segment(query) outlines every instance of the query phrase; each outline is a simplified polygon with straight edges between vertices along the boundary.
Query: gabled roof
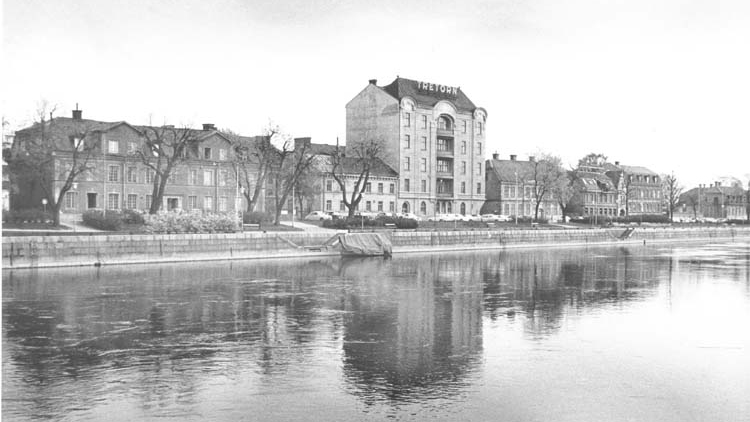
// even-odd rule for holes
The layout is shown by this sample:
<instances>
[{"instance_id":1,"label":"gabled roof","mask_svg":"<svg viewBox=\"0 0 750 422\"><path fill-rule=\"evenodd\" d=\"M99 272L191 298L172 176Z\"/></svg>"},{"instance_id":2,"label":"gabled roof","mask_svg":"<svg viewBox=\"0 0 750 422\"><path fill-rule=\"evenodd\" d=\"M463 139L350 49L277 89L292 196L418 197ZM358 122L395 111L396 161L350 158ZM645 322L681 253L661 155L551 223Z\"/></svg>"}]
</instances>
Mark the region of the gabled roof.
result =
<instances>
[{"instance_id":1,"label":"gabled roof","mask_svg":"<svg viewBox=\"0 0 750 422\"><path fill-rule=\"evenodd\" d=\"M309 153L315 155L332 155L336 153L336 145L326 144L319 144L311 143L309 146ZM339 151L345 154L345 146L339 146Z\"/></svg>"},{"instance_id":2,"label":"gabled roof","mask_svg":"<svg viewBox=\"0 0 750 422\"><path fill-rule=\"evenodd\" d=\"M576 171L575 174L575 183L587 190L598 190L605 191L614 190L615 186L612 180L605 174L596 172Z\"/></svg>"},{"instance_id":3,"label":"gabled roof","mask_svg":"<svg viewBox=\"0 0 750 422\"><path fill-rule=\"evenodd\" d=\"M528 174L533 171L533 164L529 161L508 160L490 159L492 160L487 160L499 181L503 182L514 183L518 180L520 182L524 174Z\"/></svg>"},{"instance_id":4,"label":"gabled roof","mask_svg":"<svg viewBox=\"0 0 750 422\"><path fill-rule=\"evenodd\" d=\"M398 178L398 173L380 159L375 159L371 167L370 176ZM355 157L342 157L342 173L347 174L360 174L362 170L362 164Z\"/></svg>"},{"instance_id":5,"label":"gabled roof","mask_svg":"<svg viewBox=\"0 0 750 422\"><path fill-rule=\"evenodd\" d=\"M477 108L473 103L463 92L459 87L456 95L442 94L438 92L420 90L418 81L397 77L392 83L381 88L399 101L403 98L408 96L414 99L418 105L425 107L434 107L439 101L447 101L453 104L459 111L472 112Z\"/></svg>"}]
</instances>

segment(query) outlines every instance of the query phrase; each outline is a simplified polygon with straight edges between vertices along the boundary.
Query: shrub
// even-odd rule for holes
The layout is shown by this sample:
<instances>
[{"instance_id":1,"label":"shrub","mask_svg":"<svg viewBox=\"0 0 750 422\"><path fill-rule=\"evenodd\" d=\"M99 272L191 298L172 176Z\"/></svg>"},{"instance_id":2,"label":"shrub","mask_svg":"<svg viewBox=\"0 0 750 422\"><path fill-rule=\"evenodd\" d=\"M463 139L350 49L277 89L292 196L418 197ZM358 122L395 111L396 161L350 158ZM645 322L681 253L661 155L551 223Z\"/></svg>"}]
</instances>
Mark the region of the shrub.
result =
<instances>
[{"instance_id":1,"label":"shrub","mask_svg":"<svg viewBox=\"0 0 750 422\"><path fill-rule=\"evenodd\" d=\"M414 219L404 218L398 218L395 224L396 224L397 228L402 229L416 229L418 226L418 221Z\"/></svg>"},{"instance_id":2,"label":"shrub","mask_svg":"<svg viewBox=\"0 0 750 422\"><path fill-rule=\"evenodd\" d=\"M349 228L348 221L344 218L339 218L335 219L329 220L324 220L323 222L323 226L324 228L328 228L340 230L344 230Z\"/></svg>"},{"instance_id":3,"label":"shrub","mask_svg":"<svg viewBox=\"0 0 750 422\"><path fill-rule=\"evenodd\" d=\"M122 216L119 212L110 210L105 211L95 210L90 210L82 213L82 219L84 224L90 227L102 230L111 231L116 231L121 229L122 223Z\"/></svg>"},{"instance_id":4,"label":"shrub","mask_svg":"<svg viewBox=\"0 0 750 422\"><path fill-rule=\"evenodd\" d=\"M3 211L3 221L19 224L28 223L45 223L52 220L52 215L48 212L44 212L42 209L30 208L28 209L24 209L8 211Z\"/></svg>"},{"instance_id":5,"label":"shrub","mask_svg":"<svg viewBox=\"0 0 750 422\"><path fill-rule=\"evenodd\" d=\"M122 213L122 221L127 224L144 224L144 218L142 213L136 210L126 209Z\"/></svg>"},{"instance_id":6,"label":"shrub","mask_svg":"<svg viewBox=\"0 0 750 422\"><path fill-rule=\"evenodd\" d=\"M203 233L234 232L238 230L236 218L232 213L222 214L204 214L206 215L180 212L171 212L167 213L152 215L147 215L145 219L145 229L150 232L155 233Z\"/></svg>"},{"instance_id":7,"label":"shrub","mask_svg":"<svg viewBox=\"0 0 750 422\"><path fill-rule=\"evenodd\" d=\"M270 213L258 212L243 212L243 224L254 224L269 223L273 221L273 217Z\"/></svg>"}]
</instances>

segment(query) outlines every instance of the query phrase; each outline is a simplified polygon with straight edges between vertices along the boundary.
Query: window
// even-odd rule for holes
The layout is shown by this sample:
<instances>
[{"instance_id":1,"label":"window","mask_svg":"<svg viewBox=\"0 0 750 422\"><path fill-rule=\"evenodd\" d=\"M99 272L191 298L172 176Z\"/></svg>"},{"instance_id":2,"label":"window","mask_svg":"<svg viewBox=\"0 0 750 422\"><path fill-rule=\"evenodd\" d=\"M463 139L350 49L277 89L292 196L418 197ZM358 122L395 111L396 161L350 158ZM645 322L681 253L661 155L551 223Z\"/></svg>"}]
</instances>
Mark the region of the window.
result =
<instances>
[{"instance_id":1,"label":"window","mask_svg":"<svg viewBox=\"0 0 750 422\"><path fill-rule=\"evenodd\" d=\"M108 181L111 182L118 182L119 180L119 166L111 165L109 167L108 177Z\"/></svg>"},{"instance_id":2,"label":"window","mask_svg":"<svg viewBox=\"0 0 750 422\"><path fill-rule=\"evenodd\" d=\"M437 150L439 151L443 151L452 152L452 145L451 141L446 139L438 138L437 141Z\"/></svg>"},{"instance_id":3,"label":"window","mask_svg":"<svg viewBox=\"0 0 750 422\"><path fill-rule=\"evenodd\" d=\"M191 210L193 209L197 209L197 196L188 196L188 199L187 208Z\"/></svg>"},{"instance_id":4,"label":"window","mask_svg":"<svg viewBox=\"0 0 750 422\"><path fill-rule=\"evenodd\" d=\"M328 211L332 211L332 200L326 200L325 205L325 210Z\"/></svg>"},{"instance_id":5,"label":"window","mask_svg":"<svg viewBox=\"0 0 750 422\"><path fill-rule=\"evenodd\" d=\"M477 163L477 175L482 175L482 163Z\"/></svg>"},{"instance_id":6,"label":"window","mask_svg":"<svg viewBox=\"0 0 750 422\"><path fill-rule=\"evenodd\" d=\"M478 122L478 134L480 134L480 136L483 132L483 124L482 122Z\"/></svg>"},{"instance_id":7,"label":"window","mask_svg":"<svg viewBox=\"0 0 750 422\"><path fill-rule=\"evenodd\" d=\"M220 212L226 212L227 210L227 197L219 197L218 207Z\"/></svg>"},{"instance_id":8,"label":"window","mask_svg":"<svg viewBox=\"0 0 750 422\"><path fill-rule=\"evenodd\" d=\"M203 203L204 207L204 210L209 210L213 209L213 197L211 196L205 196L204 199Z\"/></svg>"},{"instance_id":9,"label":"window","mask_svg":"<svg viewBox=\"0 0 750 422\"><path fill-rule=\"evenodd\" d=\"M339 203L339 211L343 212L344 210L345 212L345 205L344 201L340 200Z\"/></svg>"},{"instance_id":10,"label":"window","mask_svg":"<svg viewBox=\"0 0 750 422\"><path fill-rule=\"evenodd\" d=\"M405 157L404 162L404 169L405 171L409 171L410 169L410 157Z\"/></svg>"},{"instance_id":11,"label":"window","mask_svg":"<svg viewBox=\"0 0 750 422\"><path fill-rule=\"evenodd\" d=\"M383 186L384 188L383 183L378 183L378 193L381 194L384 192L383 188Z\"/></svg>"},{"instance_id":12,"label":"window","mask_svg":"<svg viewBox=\"0 0 750 422\"><path fill-rule=\"evenodd\" d=\"M197 170L193 170L195 169L189 171L188 183L189 185L193 185L197 184Z\"/></svg>"},{"instance_id":13,"label":"window","mask_svg":"<svg viewBox=\"0 0 750 422\"><path fill-rule=\"evenodd\" d=\"M390 194L394 194L395 192L395 184L393 183L392 182L389 186L389 192Z\"/></svg>"},{"instance_id":14,"label":"window","mask_svg":"<svg viewBox=\"0 0 750 422\"><path fill-rule=\"evenodd\" d=\"M130 209L136 209L137 207L137 194L128 194L127 197L127 208Z\"/></svg>"},{"instance_id":15,"label":"window","mask_svg":"<svg viewBox=\"0 0 750 422\"><path fill-rule=\"evenodd\" d=\"M465 203L462 202L460 205L460 213L461 215L465 215L466 213L466 207Z\"/></svg>"},{"instance_id":16,"label":"window","mask_svg":"<svg viewBox=\"0 0 750 422\"><path fill-rule=\"evenodd\" d=\"M404 190L405 192L409 192L410 190L410 180L408 179L404 179Z\"/></svg>"},{"instance_id":17,"label":"window","mask_svg":"<svg viewBox=\"0 0 750 422\"><path fill-rule=\"evenodd\" d=\"M483 143L479 142L477 144L477 155L481 155L482 153L482 144Z\"/></svg>"},{"instance_id":18,"label":"window","mask_svg":"<svg viewBox=\"0 0 750 422\"><path fill-rule=\"evenodd\" d=\"M127 182L132 183L137 183L137 168L135 167L128 167L127 172Z\"/></svg>"},{"instance_id":19,"label":"window","mask_svg":"<svg viewBox=\"0 0 750 422\"><path fill-rule=\"evenodd\" d=\"M128 141L128 146L127 150L128 154L135 154L137 150L137 143L135 142L130 141L129 143Z\"/></svg>"},{"instance_id":20,"label":"window","mask_svg":"<svg viewBox=\"0 0 750 422\"><path fill-rule=\"evenodd\" d=\"M152 195L146 195L145 198L145 208L150 209L152 202Z\"/></svg>"},{"instance_id":21,"label":"window","mask_svg":"<svg viewBox=\"0 0 750 422\"><path fill-rule=\"evenodd\" d=\"M203 153L203 158L207 160L210 160L211 158L211 148L204 148Z\"/></svg>"},{"instance_id":22,"label":"window","mask_svg":"<svg viewBox=\"0 0 750 422\"><path fill-rule=\"evenodd\" d=\"M463 129L462 131L464 134L467 133L467 121L463 120L465 121L462 121L463 125Z\"/></svg>"},{"instance_id":23,"label":"window","mask_svg":"<svg viewBox=\"0 0 750 422\"><path fill-rule=\"evenodd\" d=\"M410 135L405 135L405 149L410 149L411 145L410 139Z\"/></svg>"},{"instance_id":24,"label":"window","mask_svg":"<svg viewBox=\"0 0 750 422\"><path fill-rule=\"evenodd\" d=\"M218 173L219 178L218 182L219 186L226 186L227 182L227 171L225 170L223 170Z\"/></svg>"},{"instance_id":25,"label":"window","mask_svg":"<svg viewBox=\"0 0 750 422\"><path fill-rule=\"evenodd\" d=\"M426 180L422 179L424 180L421 180L421 192L427 192L427 187Z\"/></svg>"},{"instance_id":26,"label":"window","mask_svg":"<svg viewBox=\"0 0 750 422\"><path fill-rule=\"evenodd\" d=\"M427 212L426 202L422 201L420 205L420 213L423 215L425 215Z\"/></svg>"},{"instance_id":27,"label":"window","mask_svg":"<svg viewBox=\"0 0 750 422\"><path fill-rule=\"evenodd\" d=\"M219 149L219 160L221 161L225 161L227 158L227 150L225 149Z\"/></svg>"},{"instance_id":28,"label":"window","mask_svg":"<svg viewBox=\"0 0 750 422\"><path fill-rule=\"evenodd\" d=\"M383 201L378 201L377 208L378 206L377 210L380 212L382 212L384 210L383 207Z\"/></svg>"},{"instance_id":29,"label":"window","mask_svg":"<svg viewBox=\"0 0 750 422\"><path fill-rule=\"evenodd\" d=\"M437 172L443 173L447 173L451 171L450 170L449 162L445 160L437 160Z\"/></svg>"},{"instance_id":30,"label":"window","mask_svg":"<svg viewBox=\"0 0 750 422\"><path fill-rule=\"evenodd\" d=\"M461 194L465 194L466 192L466 182L463 182L462 180L460 187L460 192Z\"/></svg>"},{"instance_id":31,"label":"window","mask_svg":"<svg viewBox=\"0 0 750 422\"><path fill-rule=\"evenodd\" d=\"M466 154L467 149L467 145L466 141L462 141L461 144L461 154Z\"/></svg>"},{"instance_id":32,"label":"window","mask_svg":"<svg viewBox=\"0 0 750 422\"><path fill-rule=\"evenodd\" d=\"M119 193L111 193L108 195L108 199L107 208L110 209L119 209Z\"/></svg>"},{"instance_id":33,"label":"window","mask_svg":"<svg viewBox=\"0 0 750 422\"><path fill-rule=\"evenodd\" d=\"M404 126L406 127L410 127L411 121L411 117L410 113L406 112L405 114L404 112Z\"/></svg>"},{"instance_id":34,"label":"window","mask_svg":"<svg viewBox=\"0 0 750 422\"><path fill-rule=\"evenodd\" d=\"M112 154L116 154L119 153L119 142L115 140L109 140L108 143L108 153Z\"/></svg>"},{"instance_id":35,"label":"window","mask_svg":"<svg viewBox=\"0 0 750 422\"><path fill-rule=\"evenodd\" d=\"M77 208L77 197L78 193L69 191L65 193L64 202L64 207L70 209Z\"/></svg>"},{"instance_id":36,"label":"window","mask_svg":"<svg viewBox=\"0 0 750 422\"><path fill-rule=\"evenodd\" d=\"M402 205L402 212L404 213L408 213L410 208L409 209L409 204L408 202L404 202Z\"/></svg>"},{"instance_id":37,"label":"window","mask_svg":"<svg viewBox=\"0 0 750 422\"><path fill-rule=\"evenodd\" d=\"M427 128L427 117L428 116L424 115L422 117L422 128L425 129Z\"/></svg>"},{"instance_id":38,"label":"window","mask_svg":"<svg viewBox=\"0 0 750 422\"><path fill-rule=\"evenodd\" d=\"M369 182L365 184L365 192L367 193L371 193L371 183Z\"/></svg>"},{"instance_id":39,"label":"window","mask_svg":"<svg viewBox=\"0 0 750 422\"><path fill-rule=\"evenodd\" d=\"M212 186L213 184L213 171L211 170L204 170L203 175L203 185L206 186Z\"/></svg>"},{"instance_id":40,"label":"window","mask_svg":"<svg viewBox=\"0 0 750 422\"><path fill-rule=\"evenodd\" d=\"M421 158L420 161L420 171L425 172L427 171L427 162L426 158Z\"/></svg>"},{"instance_id":41,"label":"window","mask_svg":"<svg viewBox=\"0 0 750 422\"><path fill-rule=\"evenodd\" d=\"M326 183L326 190L327 192L331 192L332 190L332 182L331 180L327 180Z\"/></svg>"},{"instance_id":42,"label":"window","mask_svg":"<svg viewBox=\"0 0 750 422\"><path fill-rule=\"evenodd\" d=\"M390 201L389 204L389 212L395 212L395 203L394 201Z\"/></svg>"},{"instance_id":43,"label":"window","mask_svg":"<svg viewBox=\"0 0 750 422\"><path fill-rule=\"evenodd\" d=\"M427 149L427 137L425 136L422 137L421 147L422 151L426 151Z\"/></svg>"},{"instance_id":44,"label":"window","mask_svg":"<svg viewBox=\"0 0 750 422\"><path fill-rule=\"evenodd\" d=\"M475 193L480 194L481 194L481 183L477 183L477 192Z\"/></svg>"},{"instance_id":45,"label":"window","mask_svg":"<svg viewBox=\"0 0 750 422\"><path fill-rule=\"evenodd\" d=\"M144 179L146 184L152 184L154 181L155 176L155 172L154 171L150 169L146 169L145 171L145 175Z\"/></svg>"},{"instance_id":46,"label":"window","mask_svg":"<svg viewBox=\"0 0 750 422\"><path fill-rule=\"evenodd\" d=\"M366 201L366 203L365 210L368 211L372 211L371 205L372 205L371 201Z\"/></svg>"},{"instance_id":47,"label":"window","mask_svg":"<svg viewBox=\"0 0 750 422\"><path fill-rule=\"evenodd\" d=\"M462 161L461 170L461 174L466 174L466 169L467 165L466 161Z\"/></svg>"}]
</instances>

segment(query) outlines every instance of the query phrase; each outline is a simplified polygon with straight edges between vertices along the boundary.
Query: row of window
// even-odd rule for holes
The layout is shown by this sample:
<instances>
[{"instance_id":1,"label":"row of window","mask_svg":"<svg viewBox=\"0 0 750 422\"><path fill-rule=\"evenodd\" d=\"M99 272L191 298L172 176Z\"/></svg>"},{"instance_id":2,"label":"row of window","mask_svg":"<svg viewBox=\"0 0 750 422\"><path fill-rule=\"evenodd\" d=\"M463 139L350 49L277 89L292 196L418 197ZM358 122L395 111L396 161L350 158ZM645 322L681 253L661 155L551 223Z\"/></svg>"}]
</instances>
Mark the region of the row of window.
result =
<instances>
[{"instance_id":1,"label":"row of window","mask_svg":"<svg viewBox=\"0 0 750 422\"><path fill-rule=\"evenodd\" d=\"M617 210L613 208L590 207L585 207L584 210L585 214L590 215L596 215L594 214L609 216L617 216Z\"/></svg>"},{"instance_id":2,"label":"row of window","mask_svg":"<svg viewBox=\"0 0 750 422\"><path fill-rule=\"evenodd\" d=\"M453 152L453 146L451 141L441 138L437 138L437 150L445 152ZM428 142L426 136L422 136L420 145L422 151L427 151L428 147ZM404 137L404 149L411 149L411 136L407 134ZM460 154L467 154L467 141L461 141L461 145ZM482 142L476 142L476 154L481 156L482 152Z\"/></svg>"},{"instance_id":3,"label":"row of window","mask_svg":"<svg viewBox=\"0 0 750 422\"><path fill-rule=\"evenodd\" d=\"M120 171L121 167L117 165L110 165L108 169L108 182L120 182ZM202 170L202 185L207 186L214 186L214 170ZM126 170L126 181L129 183L138 183L138 171L137 167L128 167ZM219 186L226 186L229 179L229 171L222 170L217 173ZM198 170L189 170L188 175L188 185L198 185ZM145 169L142 179L147 184L153 183L155 172L150 169ZM175 176L173 172L172 178Z\"/></svg>"},{"instance_id":4,"label":"row of window","mask_svg":"<svg viewBox=\"0 0 750 422\"><path fill-rule=\"evenodd\" d=\"M533 215L535 208L535 203L529 203L521 204L515 203L503 203L502 214L507 215L529 216ZM559 205L552 203L547 203L545 204L540 204L540 213L550 215L559 215L560 213Z\"/></svg>"},{"instance_id":5,"label":"row of window","mask_svg":"<svg viewBox=\"0 0 750 422\"><path fill-rule=\"evenodd\" d=\"M123 197L123 203L120 202L120 193L108 193L107 198L106 209L147 209L151 207L152 195L144 195L141 206L139 206L138 194L128 194ZM207 210L214 210L214 196L202 196L202 208L198 201L199 197L195 195L187 196L187 203L185 209L190 210L200 209ZM79 205L79 197L78 192L72 191L68 191L64 198L64 207L71 209L78 209ZM87 208L98 208L96 193L87 193ZM218 212L227 212L228 197L223 196L218 198Z\"/></svg>"},{"instance_id":6,"label":"row of window","mask_svg":"<svg viewBox=\"0 0 750 422\"><path fill-rule=\"evenodd\" d=\"M439 179L437 182L437 194L452 194L452 183ZM411 186L410 179L404 179L403 191L410 192ZM422 179L421 182L421 190L420 192L424 193L428 192L427 180ZM465 195L466 191L466 182L460 182L460 193ZM482 194L481 188L482 184L477 182L476 187L476 194Z\"/></svg>"},{"instance_id":7,"label":"row of window","mask_svg":"<svg viewBox=\"0 0 750 422\"><path fill-rule=\"evenodd\" d=\"M332 180L326 180L326 191L331 192L339 189L339 185ZM364 191L366 193L372 193L372 184L373 183L369 182L365 184ZM377 185L377 193L382 194L384 193L384 183L380 182ZM394 195L395 191L395 184L390 182L389 187L389 193Z\"/></svg>"},{"instance_id":8,"label":"row of window","mask_svg":"<svg viewBox=\"0 0 750 422\"><path fill-rule=\"evenodd\" d=\"M373 205L376 204L378 212L384 212L384 201L365 201L365 211L373 211ZM326 200L325 207L325 211L332 211L332 200ZM339 212L346 212L346 207L342 199L339 203ZM388 212L395 212L395 202L390 200ZM359 203L355 208L355 210L359 210Z\"/></svg>"},{"instance_id":9,"label":"row of window","mask_svg":"<svg viewBox=\"0 0 750 422\"><path fill-rule=\"evenodd\" d=\"M212 147L204 147L202 150L201 159L210 160L218 159L218 161L226 161L228 152L227 149L219 148L217 153ZM108 140L107 151L110 154L119 154L120 148L120 141L116 140ZM134 154L138 149L138 143L130 140L127 144L127 154Z\"/></svg>"},{"instance_id":10,"label":"row of window","mask_svg":"<svg viewBox=\"0 0 750 422\"><path fill-rule=\"evenodd\" d=\"M442 159L437 159L437 172L442 173L453 173L452 160ZM427 172L427 158L420 158L420 172ZM410 171L411 165L411 157L404 157L404 171ZM477 163L476 168L476 175L481 176L482 175L483 163ZM467 168L467 162L462 160L461 165L461 174L466 174Z\"/></svg>"},{"instance_id":11,"label":"row of window","mask_svg":"<svg viewBox=\"0 0 750 422\"><path fill-rule=\"evenodd\" d=\"M453 125L452 120L444 116L440 116L438 119L438 129L443 130L453 130ZM410 112L403 112L404 127L411 127L412 120ZM428 129L428 115L421 115L421 129ZM468 120L461 120L462 126L462 133L467 133L468 129ZM481 122L477 122L477 130L478 134L482 134L484 130L483 122L479 121Z\"/></svg>"},{"instance_id":12,"label":"row of window","mask_svg":"<svg viewBox=\"0 0 750 422\"><path fill-rule=\"evenodd\" d=\"M657 176L639 175L629 175L629 181L631 182L635 182L635 181L639 182L652 183L659 183L659 177Z\"/></svg>"}]
</instances>

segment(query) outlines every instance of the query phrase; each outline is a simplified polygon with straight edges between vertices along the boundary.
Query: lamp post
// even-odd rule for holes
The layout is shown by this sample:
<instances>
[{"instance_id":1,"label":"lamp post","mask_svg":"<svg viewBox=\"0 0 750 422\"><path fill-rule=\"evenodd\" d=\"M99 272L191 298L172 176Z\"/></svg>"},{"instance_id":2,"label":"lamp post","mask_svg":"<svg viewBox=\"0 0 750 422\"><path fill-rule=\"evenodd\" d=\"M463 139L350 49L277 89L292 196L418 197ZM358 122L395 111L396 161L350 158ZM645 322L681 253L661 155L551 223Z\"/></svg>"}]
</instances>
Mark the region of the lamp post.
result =
<instances>
[{"instance_id":1,"label":"lamp post","mask_svg":"<svg viewBox=\"0 0 750 422\"><path fill-rule=\"evenodd\" d=\"M518 223L518 206L517 208L518 202L517 203L518 193L518 176L517 171L518 170L514 171L515 179L516 203L516 207L515 218L515 225L519 224Z\"/></svg>"},{"instance_id":2,"label":"lamp post","mask_svg":"<svg viewBox=\"0 0 750 422\"><path fill-rule=\"evenodd\" d=\"M49 201L45 198L43 198L41 202L42 202L44 210L45 215L46 213L46 206L48 202Z\"/></svg>"}]
</instances>

